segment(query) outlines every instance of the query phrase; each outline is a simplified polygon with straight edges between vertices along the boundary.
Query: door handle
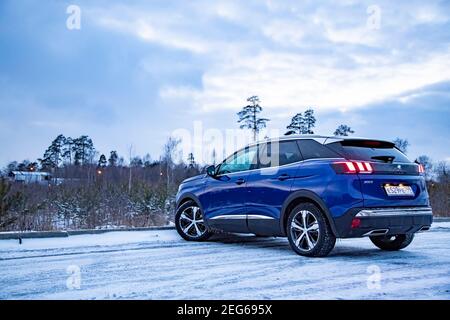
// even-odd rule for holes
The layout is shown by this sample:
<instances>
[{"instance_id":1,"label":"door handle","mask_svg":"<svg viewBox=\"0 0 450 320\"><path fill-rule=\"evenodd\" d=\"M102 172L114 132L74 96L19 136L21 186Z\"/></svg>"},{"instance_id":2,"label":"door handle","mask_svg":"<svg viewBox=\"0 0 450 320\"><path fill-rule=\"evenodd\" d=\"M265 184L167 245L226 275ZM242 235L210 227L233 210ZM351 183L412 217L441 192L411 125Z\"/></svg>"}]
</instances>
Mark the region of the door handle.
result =
<instances>
[{"instance_id":1,"label":"door handle","mask_svg":"<svg viewBox=\"0 0 450 320\"><path fill-rule=\"evenodd\" d=\"M283 175L278 176L278 180L282 181L286 180L290 178L290 176L286 174L281 174Z\"/></svg>"},{"instance_id":2,"label":"door handle","mask_svg":"<svg viewBox=\"0 0 450 320\"><path fill-rule=\"evenodd\" d=\"M235 183L239 185L243 184L244 182L245 184L245 180L242 178L240 178L236 180Z\"/></svg>"}]
</instances>

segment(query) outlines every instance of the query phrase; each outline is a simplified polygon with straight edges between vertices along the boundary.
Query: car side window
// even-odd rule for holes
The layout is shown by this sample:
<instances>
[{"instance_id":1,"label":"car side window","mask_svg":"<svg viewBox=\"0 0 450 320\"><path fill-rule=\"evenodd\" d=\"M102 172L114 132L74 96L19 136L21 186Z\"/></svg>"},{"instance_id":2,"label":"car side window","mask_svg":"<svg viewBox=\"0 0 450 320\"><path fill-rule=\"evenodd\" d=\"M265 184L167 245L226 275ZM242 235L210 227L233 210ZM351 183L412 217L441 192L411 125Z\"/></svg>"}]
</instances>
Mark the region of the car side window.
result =
<instances>
[{"instance_id":1,"label":"car side window","mask_svg":"<svg viewBox=\"0 0 450 320\"><path fill-rule=\"evenodd\" d=\"M325 158L340 158L341 156L336 152L312 139L297 140L298 145L300 149L302 155L304 159Z\"/></svg>"},{"instance_id":2,"label":"car side window","mask_svg":"<svg viewBox=\"0 0 450 320\"><path fill-rule=\"evenodd\" d=\"M281 141L279 142L270 142L260 146L259 157L259 167L262 168L279 166L301 161L302 157L298 147L295 141Z\"/></svg>"},{"instance_id":3,"label":"car side window","mask_svg":"<svg viewBox=\"0 0 450 320\"><path fill-rule=\"evenodd\" d=\"M256 145L251 147L248 147L235 153L224 161L220 166L217 173L218 175L232 173L236 172L249 170L256 165L256 157L257 149Z\"/></svg>"}]
</instances>

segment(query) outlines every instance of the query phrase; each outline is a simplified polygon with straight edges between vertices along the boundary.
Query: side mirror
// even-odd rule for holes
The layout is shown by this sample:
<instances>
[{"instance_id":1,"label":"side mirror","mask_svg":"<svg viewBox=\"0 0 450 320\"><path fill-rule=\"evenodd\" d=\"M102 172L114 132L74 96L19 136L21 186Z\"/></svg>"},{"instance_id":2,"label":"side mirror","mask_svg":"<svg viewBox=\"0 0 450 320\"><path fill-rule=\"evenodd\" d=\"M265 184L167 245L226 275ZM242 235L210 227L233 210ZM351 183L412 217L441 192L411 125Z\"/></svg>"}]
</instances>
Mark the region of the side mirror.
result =
<instances>
[{"instance_id":1,"label":"side mirror","mask_svg":"<svg viewBox=\"0 0 450 320\"><path fill-rule=\"evenodd\" d=\"M216 167L214 165L210 165L212 166L208 166L206 169L206 172L208 176L214 177L215 175Z\"/></svg>"}]
</instances>

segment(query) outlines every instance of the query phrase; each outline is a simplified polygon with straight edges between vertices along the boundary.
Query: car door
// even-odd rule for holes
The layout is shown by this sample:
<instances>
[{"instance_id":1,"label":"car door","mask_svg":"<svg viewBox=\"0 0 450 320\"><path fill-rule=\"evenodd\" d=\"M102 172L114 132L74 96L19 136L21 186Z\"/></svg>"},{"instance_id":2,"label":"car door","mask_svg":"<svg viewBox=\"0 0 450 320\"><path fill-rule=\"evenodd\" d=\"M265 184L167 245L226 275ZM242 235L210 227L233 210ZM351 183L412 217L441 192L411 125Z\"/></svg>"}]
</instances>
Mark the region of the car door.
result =
<instances>
[{"instance_id":1,"label":"car door","mask_svg":"<svg viewBox=\"0 0 450 320\"><path fill-rule=\"evenodd\" d=\"M235 153L218 166L215 177L209 177L206 183L206 191L204 205L204 211L210 227L217 228L225 231L234 232L248 232L246 220L247 181L249 170L256 166L256 162L257 146L251 146L243 149Z\"/></svg>"},{"instance_id":2,"label":"car door","mask_svg":"<svg viewBox=\"0 0 450 320\"><path fill-rule=\"evenodd\" d=\"M289 141L271 142L260 145L258 153L258 169L251 172L248 178L247 185L248 196L247 197L247 211L248 227L250 232L263 235L272 235L280 233L280 225L279 221L282 206L290 193L292 184L297 172L299 163L302 159L298 146L294 140Z\"/></svg>"}]
</instances>

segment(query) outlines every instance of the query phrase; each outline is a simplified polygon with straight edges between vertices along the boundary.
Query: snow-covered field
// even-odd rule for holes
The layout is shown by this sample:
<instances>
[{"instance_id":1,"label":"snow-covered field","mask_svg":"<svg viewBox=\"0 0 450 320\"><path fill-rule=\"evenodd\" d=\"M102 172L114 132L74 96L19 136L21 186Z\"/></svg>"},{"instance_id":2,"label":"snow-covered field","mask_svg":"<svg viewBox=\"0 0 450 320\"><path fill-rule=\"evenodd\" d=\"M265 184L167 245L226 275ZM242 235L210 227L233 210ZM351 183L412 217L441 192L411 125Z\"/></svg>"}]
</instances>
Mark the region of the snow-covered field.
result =
<instances>
[{"instance_id":1,"label":"snow-covered field","mask_svg":"<svg viewBox=\"0 0 450 320\"><path fill-rule=\"evenodd\" d=\"M431 231L417 235L411 246L400 252L383 252L374 247L368 239L340 240L328 258L306 258L298 256L290 248L285 238L257 238L253 236L217 236L206 243L194 243L181 240L174 230L122 232L113 232L97 235L85 235L48 239L25 239L21 246L14 240L0 240L0 299L450 299L450 222L434 223Z\"/></svg>"}]
</instances>

